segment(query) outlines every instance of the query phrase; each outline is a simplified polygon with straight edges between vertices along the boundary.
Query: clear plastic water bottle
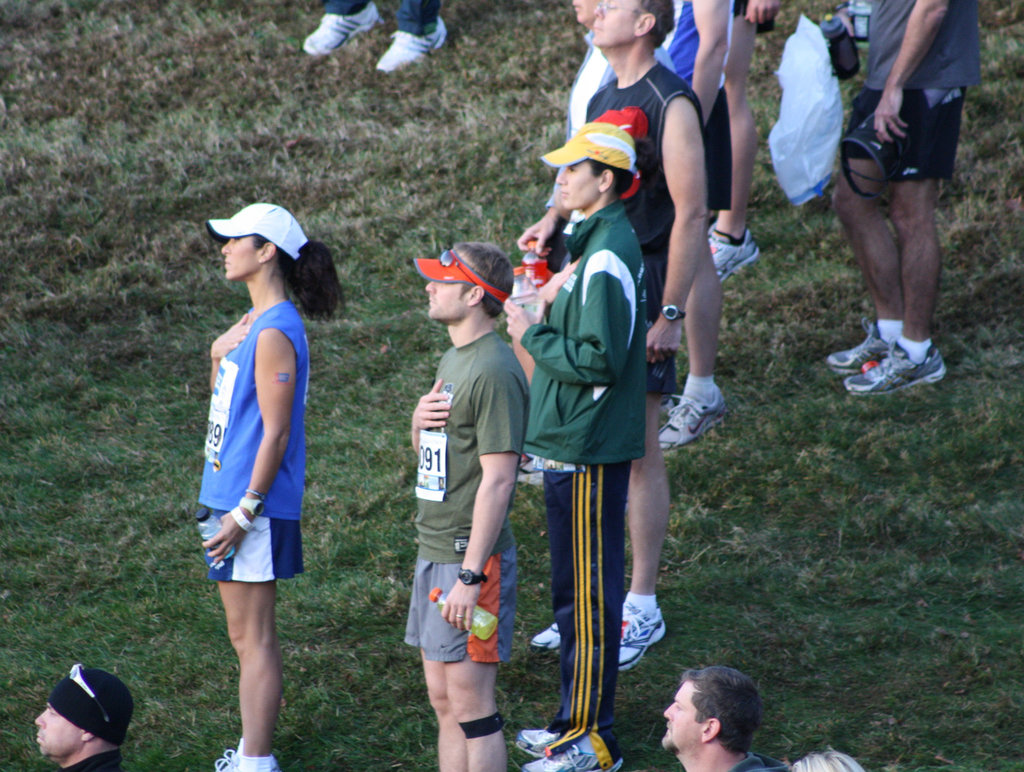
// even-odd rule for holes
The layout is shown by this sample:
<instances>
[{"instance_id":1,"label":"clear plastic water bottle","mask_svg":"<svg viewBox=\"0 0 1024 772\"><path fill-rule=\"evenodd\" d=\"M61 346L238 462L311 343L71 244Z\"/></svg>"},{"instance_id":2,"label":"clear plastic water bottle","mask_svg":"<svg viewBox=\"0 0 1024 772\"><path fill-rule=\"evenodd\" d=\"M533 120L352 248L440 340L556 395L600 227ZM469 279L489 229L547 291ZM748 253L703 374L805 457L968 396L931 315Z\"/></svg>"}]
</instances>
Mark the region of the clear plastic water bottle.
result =
<instances>
[{"instance_id":1,"label":"clear plastic water bottle","mask_svg":"<svg viewBox=\"0 0 1024 772\"><path fill-rule=\"evenodd\" d=\"M217 535L221 528L220 518L216 515L207 507L203 507L197 511L195 516L198 529L203 541L207 541ZM219 569L225 565L223 559L213 565L212 568ZM225 558L230 558L235 552L235 548L232 547Z\"/></svg>"},{"instance_id":2,"label":"clear plastic water bottle","mask_svg":"<svg viewBox=\"0 0 1024 772\"><path fill-rule=\"evenodd\" d=\"M477 605L473 609L471 629L472 633L480 640L486 640L492 636L495 631L498 621L495 615ZM443 609L446 600L446 596L439 587L434 587L429 594L430 601L436 604L439 609Z\"/></svg>"},{"instance_id":3,"label":"clear plastic water bottle","mask_svg":"<svg viewBox=\"0 0 1024 772\"><path fill-rule=\"evenodd\" d=\"M865 42L869 39L870 22L873 6L871 0L850 0L847 5L847 9L852 25L853 30L852 35L854 39L859 42Z\"/></svg>"}]
</instances>

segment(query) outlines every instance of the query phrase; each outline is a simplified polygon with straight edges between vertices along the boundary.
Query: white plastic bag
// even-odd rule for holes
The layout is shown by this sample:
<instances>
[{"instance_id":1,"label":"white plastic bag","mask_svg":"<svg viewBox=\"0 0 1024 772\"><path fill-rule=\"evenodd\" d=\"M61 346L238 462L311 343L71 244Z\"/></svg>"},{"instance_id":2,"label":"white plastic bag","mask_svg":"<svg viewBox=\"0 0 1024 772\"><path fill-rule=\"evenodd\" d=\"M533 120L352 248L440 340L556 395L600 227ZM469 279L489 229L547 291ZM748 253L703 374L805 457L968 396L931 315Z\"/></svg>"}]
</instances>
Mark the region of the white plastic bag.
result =
<instances>
[{"instance_id":1,"label":"white plastic bag","mask_svg":"<svg viewBox=\"0 0 1024 772\"><path fill-rule=\"evenodd\" d=\"M773 164L779 183L792 203L798 205L823 192L829 181L842 131L843 111L838 81L834 74L824 35L816 24L801 14L796 32L787 39L777 76L783 91L778 121L769 134L769 145Z\"/></svg>"}]
</instances>

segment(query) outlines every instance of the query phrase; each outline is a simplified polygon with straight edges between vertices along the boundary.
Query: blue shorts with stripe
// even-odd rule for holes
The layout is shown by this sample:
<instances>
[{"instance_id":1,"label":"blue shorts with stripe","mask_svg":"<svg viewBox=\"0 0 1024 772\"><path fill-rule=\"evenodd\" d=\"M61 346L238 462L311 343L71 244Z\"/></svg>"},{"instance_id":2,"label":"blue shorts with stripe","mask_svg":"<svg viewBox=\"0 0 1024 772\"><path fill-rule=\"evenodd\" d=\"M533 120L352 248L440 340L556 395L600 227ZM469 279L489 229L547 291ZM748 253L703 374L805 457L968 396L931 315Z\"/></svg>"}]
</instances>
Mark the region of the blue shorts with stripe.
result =
<instances>
[{"instance_id":1,"label":"blue shorts with stripe","mask_svg":"<svg viewBox=\"0 0 1024 772\"><path fill-rule=\"evenodd\" d=\"M223 566L215 569L209 557L204 553L204 557L209 567L208 578L215 581L263 582L291 578L304 571L301 537L300 521L258 516L253 522L253 530L246 534L233 556L225 560ZM227 513L221 510L213 510L213 516L220 518Z\"/></svg>"}]
</instances>

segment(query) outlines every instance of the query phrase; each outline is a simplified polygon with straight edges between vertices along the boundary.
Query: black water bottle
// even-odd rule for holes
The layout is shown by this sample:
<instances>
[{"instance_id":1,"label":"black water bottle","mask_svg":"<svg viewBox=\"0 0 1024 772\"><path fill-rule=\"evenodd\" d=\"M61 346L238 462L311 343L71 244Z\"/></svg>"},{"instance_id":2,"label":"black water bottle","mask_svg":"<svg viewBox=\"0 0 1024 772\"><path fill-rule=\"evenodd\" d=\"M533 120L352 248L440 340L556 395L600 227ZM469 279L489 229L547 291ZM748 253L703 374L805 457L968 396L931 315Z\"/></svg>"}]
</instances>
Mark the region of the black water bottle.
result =
<instances>
[{"instance_id":1,"label":"black water bottle","mask_svg":"<svg viewBox=\"0 0 1024 772\"><path fill-rule=\"evenodd\" d=\"M859 71L859 54L855 43L842 19L837 16L827 15L824 20L820 23L820 27L828 43L829 52L834 71L840 80L848 79Z\"/></svg>"}]
</instances>

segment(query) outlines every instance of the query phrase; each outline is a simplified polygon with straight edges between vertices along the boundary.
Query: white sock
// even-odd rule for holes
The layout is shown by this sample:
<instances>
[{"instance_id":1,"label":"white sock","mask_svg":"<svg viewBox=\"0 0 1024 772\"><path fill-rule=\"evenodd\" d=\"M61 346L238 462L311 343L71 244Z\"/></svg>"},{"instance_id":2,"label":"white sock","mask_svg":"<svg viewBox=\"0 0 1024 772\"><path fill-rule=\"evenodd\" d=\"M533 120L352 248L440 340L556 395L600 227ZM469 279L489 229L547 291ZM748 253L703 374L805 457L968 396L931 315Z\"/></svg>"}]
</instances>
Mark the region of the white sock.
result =
<instances>
[{"instance_id":1,"label":"white sock","mask_svg":"<svg viewBox=\"0 0 1024 772\"><path fill-rule=\"evenodd\" d=\"M625 600L640 609L645 613L654 613L658 608L656 595L641 595L631 592L628 592Z\"/></svg>"},{"instance_id":2,"label":"white sock","mask_svg":"<svg viewBox=\"0 0 1024 772\"><path fill-rule=\"evenodd\" d=\"M896 319L878 319L876 323L880 338L886 343L890 343L898 338L902 335L903 321Z\"/></svg>"},{"instance_id":3,"label":"white sock","mask_svg":"<svg viewBox=\"0 0 1024 772\"><path fill-rule=\"evenodd\" d=\"M718 389L714 381L714 375L701 377L688 374L683 392L683 396L691 398L703 405L709 405L715 402L718 395Z\"/></svg>"},{"instance_id":4,"label":"white sock","mask_svg":"<svg viewBox=\"0 0 1024 772\"><path fill-rule=\"evenodd\" d=\"M252 757L243 755L239 757L238 772L272 772L277 768L276 761L273 755L258 757Z\"/></svg>"},{"instance_id":5,"label":"white sock","mask_svg":"<svg viewBox=\"0 0 1024 772\"><path fill-rule=\"evenodd\" d=\"M924 362L931 344L930 338L922 342L914 341L908 339L901 335L898 340L900 347L905 351L912 362L916 364L920 364Z\"/></svg>"}]
</instances>

